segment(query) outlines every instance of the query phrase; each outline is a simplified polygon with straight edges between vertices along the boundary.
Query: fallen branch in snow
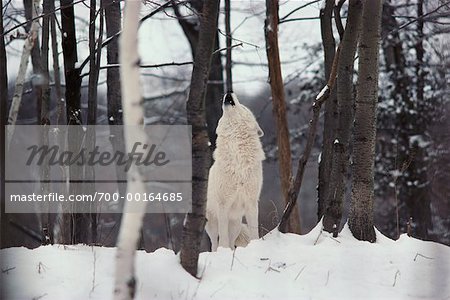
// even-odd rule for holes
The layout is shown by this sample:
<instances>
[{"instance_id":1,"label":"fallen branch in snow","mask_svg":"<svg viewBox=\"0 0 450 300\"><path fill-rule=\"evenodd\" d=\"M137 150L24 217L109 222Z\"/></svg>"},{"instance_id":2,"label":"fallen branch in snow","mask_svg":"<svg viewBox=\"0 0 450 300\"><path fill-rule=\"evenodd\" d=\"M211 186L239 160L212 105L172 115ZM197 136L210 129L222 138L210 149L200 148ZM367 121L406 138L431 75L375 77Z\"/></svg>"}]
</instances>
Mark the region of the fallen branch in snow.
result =
<instances>
[{"instance_id":1,"label":"fallen branch in snow","mask_svg":"<svg viewBox=\"0 0 450 300\"><path fill-rule=\"evenodd\" d=\"M338 243L342 243L340 241L335 238L330 236L329 238L333 240Z\"/></svg>"},{"instance_id":2,"label":"fallen branch in snow","mask_svg":"<svg viewBox=\"0 0 450 300\"><path fill-rule=\"evenodd\" d=\"M322 226L320 231L314 243L314 245L316 245L320 237L323 232L323 226Z\"/></svg>"},{"instance_id":3,"label":"fallen branch in snow","mask_svg":"<svg viewBox=\"0 0 450 300\"><path fill-rule=\"evenodd\" d=\"M297 280L303 271L306 267L305 265L299 272L296 276L294 280L295 282Z\"/></svg>"},{"instance_id":4,"label":"fallen branch in snow","mask_svg":"<svg viewBox=\"0 0 450 300\"><path fill-rule=\"evenodd\" d=\"M45 293L41 295L36 297L33 297L32 300L37 300L41 299L49 294Z\"/></svg>"},{"instance_id":5,"label":"fallen branch in snow","mask_svg":"<svg viewBox=\"0 0 450 300\"><path fill-rule=\"evenodd\" d=\"M17 267L9 267L11 268L3 269L2 268L2 273L4 273L8 274L8 272L15 269Z\"/></svg>"},{"instance_id":6,"label":"fallen branch in snow","mask_svg":"<svg viewBox=\"0 0 450 300\"><path fill-rule=\"evenodd\" d=\"M334 59L330 76L326 85L318 95L312 105L313 111L313 116L309 124L309 133L305 149L298 163L298 167L295 180L291 179L289 190L289 200L284 211L280 222L278 228L280 232L286 233L288 228L288 223L289 217L295 206L301 188L305 167L311 152L315 138L322 104L328 99L331 91L334 87L337 75L337 66L340 54L340 44L338 45Z\"/></svg>"},{"instance_id":7,"label":"fallen branch in snow","mask_svg":"<svg viewBox=\"0 0 450 300\"><path fill-rule=\"evenodd\" d=\"M433 260L431 259L435 259L434 258L423 255L419 253L416 253L415 258L414 256L414 260L415 262L418 256L428 259Z\"/></svg>"},{"instance_id":8,"label":"fallen branch in snow","mask_svg":"<svg viewBox=\"0 0 450 300\"><path fill-rule=\"evenodd\" d=\"M230 269L231 272L233 267L235 255L236 249L236 247L233 251L232 259Z\"/></svg>"},{"instance_id":9,"label":"fallen branch in snow","mask_svg":"<svg viewBox=\"0 0 450 300\"><path fill-rule=\"evenodd\" d=\"M394 283L393 282L393 287L395 287L397 279L398 276L402 274L400 272L398 269L395 274Z\"/></svg>"},{"instance_id":10,"label":"fallen branch in snow","mask_svg":"<svg viewBox=\"0 0 450 300\"><path fill-rule=\"evenodd\" d=\"M326 287L329 281L330 272L328 269L326 281L325 284Z\"/></svg>"}]
</instances>

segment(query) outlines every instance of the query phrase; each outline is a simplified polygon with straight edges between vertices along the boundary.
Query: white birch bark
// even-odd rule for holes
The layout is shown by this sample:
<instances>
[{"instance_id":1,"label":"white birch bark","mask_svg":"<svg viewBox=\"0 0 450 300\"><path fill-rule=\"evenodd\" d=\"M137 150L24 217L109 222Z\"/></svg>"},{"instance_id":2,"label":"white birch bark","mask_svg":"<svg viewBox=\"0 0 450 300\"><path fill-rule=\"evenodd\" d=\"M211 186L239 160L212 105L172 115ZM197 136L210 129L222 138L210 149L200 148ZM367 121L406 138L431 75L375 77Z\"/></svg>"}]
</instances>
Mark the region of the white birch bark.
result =
<instances>
[{"instance_id":1,"label":"white birch bark","mask_svg":"<svg viewBox=\"0 0 450 300\"><path fill-rule=\"evenodd\" d=\"M8 120L8 124L7 139L7 143L8 147L14 132L16 122L22 98L23 92L23 87L26 73L31 52L37 37L39 25L37 18L32 23L30 30L26 39L25 40L21 57L18 74L17 76L14 93L9 113ZM34 0L32 4L32 20L39 14L40 0Z\"/></svg>"},{"instance_id":2,"label":"white birch bark","mask_svg":"<svg viewBox=\"0 0 450 300\"><path fill-rule=\"evenodd\" d=\"M143 129L143 119L144 115L140 90L139 73L139 60L137 42L137 35L139 23L140 1L130 0L126 0L124 13L123 30L120 41L120 73L122 85L122 97L123 113L125 129L125 139L127 152L131 152L133 146L137 141L145 144L147 137ZM114 299L117 300L133 299L135 295L136 278L134 272L134 263L136 246L139 238L139 234L145 212L145 202L126 201L119 234L116 257L115 276ZM128 173L128 193L143 193L145 189L141 174L138 168L134 164ZM131 127L133 125L138 125L139 129L135 126ZM145 152L142 148L140 151Z\"/></svg>"}]
</instances>

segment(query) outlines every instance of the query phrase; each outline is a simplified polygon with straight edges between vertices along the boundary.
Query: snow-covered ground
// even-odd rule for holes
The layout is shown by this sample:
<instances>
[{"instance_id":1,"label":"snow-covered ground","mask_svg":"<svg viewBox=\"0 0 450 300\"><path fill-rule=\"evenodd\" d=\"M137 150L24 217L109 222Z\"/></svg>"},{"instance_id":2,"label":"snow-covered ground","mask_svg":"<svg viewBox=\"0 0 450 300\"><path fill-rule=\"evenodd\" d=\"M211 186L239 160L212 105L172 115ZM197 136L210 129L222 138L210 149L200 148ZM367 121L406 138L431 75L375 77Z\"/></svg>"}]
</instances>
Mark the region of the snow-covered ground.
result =
<instances>
[{"instance_id":1,"label":"snow-covered ground","mask_svg":"<svg viewBox=\"0 0 450 300\"><path fill-rule=\"evenodd\" d=\"M235 251L220 248L217 253L202 253L200 257L200 281L188 275L179 264L179 257L170 250L160 249L152 253L138 252L136 265L138 278L137 299L443 299L450 299L450 248L436 243L421 241L404 235L397 241L392 241L377 232L377 242L372 244L355 240L346 226L336 240L317 227L308 234L301 236L273 231L260 240L254 241L246 248L239 248ZM115 250L111 248L80 246L58 246L54 245L30 250L23 248L13 248L2 250L1 280L3 288L2 299L111 299Z\"/></svg>"}]
</instances>

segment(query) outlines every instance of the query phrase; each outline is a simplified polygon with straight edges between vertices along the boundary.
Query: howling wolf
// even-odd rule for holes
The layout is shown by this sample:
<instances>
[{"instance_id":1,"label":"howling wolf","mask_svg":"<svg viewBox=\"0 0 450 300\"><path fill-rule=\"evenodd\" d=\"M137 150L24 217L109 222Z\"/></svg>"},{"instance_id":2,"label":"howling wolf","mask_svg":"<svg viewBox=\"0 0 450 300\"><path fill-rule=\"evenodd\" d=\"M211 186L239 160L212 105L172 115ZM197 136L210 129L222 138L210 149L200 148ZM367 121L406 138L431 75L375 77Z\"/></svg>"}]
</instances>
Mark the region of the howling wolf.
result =
<instances>
[{"instance_id":1,"label":"howling wolf","mask_svg":"<svg viewBox=\"0 0 450 300\"><path fill-rule=\"evenodd\" d=\"M263 181L262 162L265 158L260 138L264 134L251 111L240 102L233 92L225 94L223 101L223 115L219 121L216 131L217 135L216 148L213 155L214 163L209 172L209 181L207 193L207 206L206 215L207 219L206 230L210 238L212 251L216 251L218 246L233 248L237 246L247 246L249 239L258 239L258 203ZM242 223L244 215L247 223Z\"/></svg>"}]
</instances>

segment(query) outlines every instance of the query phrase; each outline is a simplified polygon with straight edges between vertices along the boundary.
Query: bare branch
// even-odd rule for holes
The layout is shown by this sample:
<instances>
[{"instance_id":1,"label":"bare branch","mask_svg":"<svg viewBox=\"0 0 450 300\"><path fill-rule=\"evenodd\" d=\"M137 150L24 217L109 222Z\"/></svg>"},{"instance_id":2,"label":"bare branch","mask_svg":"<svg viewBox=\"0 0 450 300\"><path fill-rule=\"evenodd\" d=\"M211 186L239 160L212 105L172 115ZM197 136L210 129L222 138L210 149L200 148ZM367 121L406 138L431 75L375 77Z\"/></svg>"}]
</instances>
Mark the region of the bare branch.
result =
<instances>
[{"instance_id":1,"label":"bare branch","mask_svg":"<svg viewBox=\"0 0 450 300\"><path fill-rule=\"evenodd\" d=\"M346 0L339 0L334 9L334 13L336 26L341 40L343 39L344 30L344 26L343 26L341 17L340 12L343 5Z\"/></svg>"},{"instance_id":2,"label":"bare branch","mask_svg":"<svg viewBox=\"0 0 450 300\"><path fill-rule=\"evenodd\" d=\"M191 65L194 63L192 62L180 62L182 63L170 62L172 63L154 64L145 64L138 66L141 68L157 68L169 66L176 66ZM110 65L101 66L100 65L99 70L105 69L118 68L122 65L119 64L108 64ZM82 78L90 74L90 72L88 72L80 75L81 79Z\"/></svg>"},{"instance_id":3,"label":"bare branch","mask_svg":"<svg viewBox=\"0 0 450 300\"><path fill-rule=\"evenodd\" d=\"M280 23L284 20L288 18L289 16L302 9L308 6L321 1L322 0L315 0L298 7L290 12L286 15L284 17L280 18L280 22L278 23Z\"/></svg>"},{"instance_id":4,"label":"bare branch","mask_svg":"<svg viewBox=\"0 0 450 300\"><path fill-rule=\"evenodd\" d=\"M241 41L241 43L233 45L229 47L225 47L218 49L213 52L213 54L215 54L222 51L230 49L237 47L243 47L243 43Z\"/></svg>"}]
</instances>

